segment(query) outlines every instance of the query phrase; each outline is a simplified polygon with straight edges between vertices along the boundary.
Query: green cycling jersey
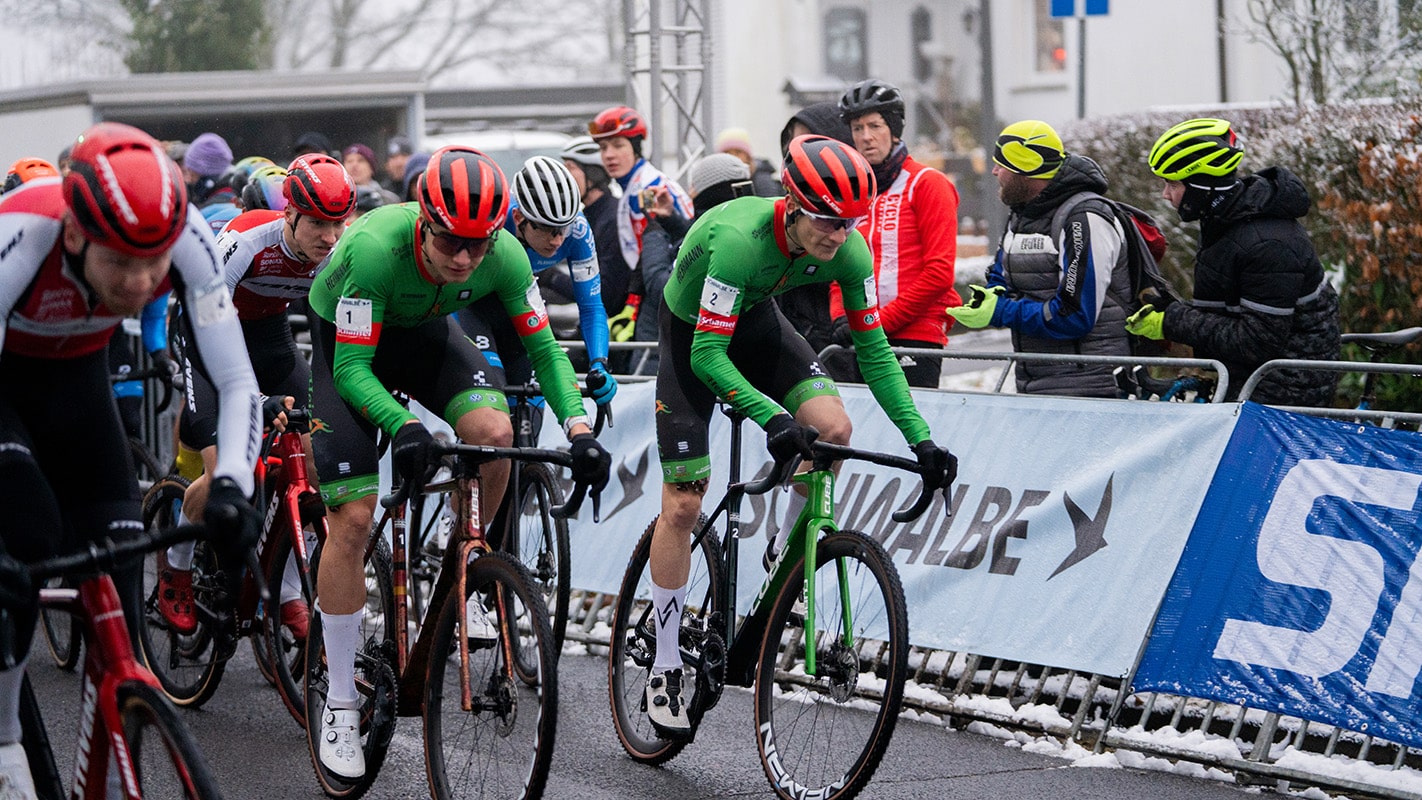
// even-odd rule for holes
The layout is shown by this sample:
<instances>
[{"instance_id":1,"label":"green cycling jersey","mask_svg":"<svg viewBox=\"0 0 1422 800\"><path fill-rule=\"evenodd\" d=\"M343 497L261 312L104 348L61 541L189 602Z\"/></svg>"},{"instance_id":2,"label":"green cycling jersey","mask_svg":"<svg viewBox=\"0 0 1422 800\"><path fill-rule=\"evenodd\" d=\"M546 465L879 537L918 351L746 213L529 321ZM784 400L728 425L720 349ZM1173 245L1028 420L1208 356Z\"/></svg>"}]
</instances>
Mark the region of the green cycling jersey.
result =
<instances>
[{"instance_id":1,"label":"green cycling jersey","mask_svg":"<svg viewBox=\"0 0 1422 800\"><path fill-rule=\"evenodd\" d=\"M752 386L729 359L728 347L739 316L753 306L791 288L805 284L834 281L840 285L860 369L876 400L912 445L929 438L929 428L913 404L906 379L891 350L880 323L872 259L867 245L859 232L851 232L832 260L822 261L804 253L792 255L786 238L784 201L747 196L718 205L697 220L682 243L673 273L664 289L668 309L679 318L696 326L690 359L693 372L716 393L762 427L783 408Z\"/></svg>"},{"instance_id":2,"label":"green cycling jersey","mask_svg":"<svg viewBox=\"0 0 1422 800\"><path fill-rule=\"evenodd\" d=\"M414 415L395 401L371 369L382 326L412 328L437 317L449 315L492 293L500 299L534 364L545 396L563 424L585 416L575 373L554 337L523 246L512 235L499 235L467 281L440 285L433 283L421 265L415 225L420 213L416 202L378 208L360 217L342 236L326 268L311 285L310 304L312 311L337 327L333 372L339 396L381 428L392 434Z\"/></svg>"}]
</instances>

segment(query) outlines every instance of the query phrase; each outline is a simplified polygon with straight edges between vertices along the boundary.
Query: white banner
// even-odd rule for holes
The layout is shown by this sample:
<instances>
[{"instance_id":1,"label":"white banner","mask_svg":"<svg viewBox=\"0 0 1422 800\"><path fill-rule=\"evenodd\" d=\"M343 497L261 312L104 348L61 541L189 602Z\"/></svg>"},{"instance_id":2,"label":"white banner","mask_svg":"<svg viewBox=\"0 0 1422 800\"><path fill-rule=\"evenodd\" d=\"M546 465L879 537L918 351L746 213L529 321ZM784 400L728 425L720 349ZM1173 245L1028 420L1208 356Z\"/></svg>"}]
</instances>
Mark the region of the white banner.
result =
<instances>
[{"instance_id":1,"label":"white banner","mask_svg":"<svg viewBox=\"0 0 1422 800\"><path fill-rule=\"evenodd\" d=\"M915 397L939 444L947 445L960 459L960 474L953 488L951 516L945 516L942 498L919 520L906 526L891 522L889 513L911 501L919 485L914 475L856 462L846 463L837 487L840 526L870 532L891 552L904 581L913 644L1113 675L1126 675L1136 658L1234 424L1238 407L1025 396L918 392ZM622 384L615 402L615 425L599 437L614 455L615 475L602 499L602 524L594 525L587 505L572 524L573 586L615 594L635 542L659 510L661 485L653 428L653 384ZM739 607L744 613L764 577L759 557L783 514L777 492L744 502ZM864 387L841 387L858 447L908 455L907 445ZM727 479L729 424L718 411L711 430L713 474L706 510L719 500ZM746 422L742 476L751 477L768 462L762 431ZM562 440L549 413L543 443Z\"/></svg>"}]
</instances>

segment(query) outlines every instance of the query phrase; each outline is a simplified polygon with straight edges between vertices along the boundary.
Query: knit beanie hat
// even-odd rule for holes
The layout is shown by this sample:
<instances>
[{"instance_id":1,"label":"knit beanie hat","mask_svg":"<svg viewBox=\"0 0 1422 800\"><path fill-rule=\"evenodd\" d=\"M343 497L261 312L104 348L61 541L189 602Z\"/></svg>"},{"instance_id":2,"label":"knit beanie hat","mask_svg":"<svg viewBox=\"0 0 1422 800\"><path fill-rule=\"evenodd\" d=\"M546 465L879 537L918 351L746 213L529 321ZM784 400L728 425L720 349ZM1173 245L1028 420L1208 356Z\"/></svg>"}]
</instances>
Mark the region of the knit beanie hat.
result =
<instances>
[{"instance_id":1,"label":"knit beanie hat","mask_svg":"<svg viewBox=\"0 0 1422 800\"><path fill-rule=\"evenodd\" d=\"M748 131L743 128L727 128L719 133L715 142L715 148L718 153L726 153L731 150L740 150L750 156L753 152Z\"/></svg>"},{"instance_id":2,"label":"knit beanie hat","mask_svg":"<svg viewBox=\"0 0 1422 800\"><path fill-rule=\"evenodd\" d=\"M746 164L734 156L727 153L718 153L701 158L692 168L689 175L689 191L695 195L717 184L750 179L749 169Z\"/></svg>"},{"instance_id":3,"label":"knit beanie hat","mask_svg":"<svg viewBox=\"0 0 1422 800\"><path fill-rule=\"evenodd\" d=\"M204 177L219 177L233 167L233 152L223 137L215 133L205 132L196 137L189 145L183 157L183 166Z\"/></svg>"},{"instance_id":4,"label":"knit beanie hat","mask_svg":"<svg viewBox=\"0 0 1422 800\"><path fill-rule=\"evenodd\" d=\"M431 157L430 153L418 152L410 156L406 163L402 180L403 192L401 203L410 199L410 189L412 184L426 168Z\"/></svg>"},{"instance_id":5,"label":"knit beanie hat","mask_svg":"<svg viewBox=\"0 0 1422 800\"><path fill-rule=\"evenodd\" d=\"M346 147L342 154L342 159L354 153L363 157L372 168L378 165L373 149L367 145L362 143L355 143Z\"/></svg>"}]
</instances>

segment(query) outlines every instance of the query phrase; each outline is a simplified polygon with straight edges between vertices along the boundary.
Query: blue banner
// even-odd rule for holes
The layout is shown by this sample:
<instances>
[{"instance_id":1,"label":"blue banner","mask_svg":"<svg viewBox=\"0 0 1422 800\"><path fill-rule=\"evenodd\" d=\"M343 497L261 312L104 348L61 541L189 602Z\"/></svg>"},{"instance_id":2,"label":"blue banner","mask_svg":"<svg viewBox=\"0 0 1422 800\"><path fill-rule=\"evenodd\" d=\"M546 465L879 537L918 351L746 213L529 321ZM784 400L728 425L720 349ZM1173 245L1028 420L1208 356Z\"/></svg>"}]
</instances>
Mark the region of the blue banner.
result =
<instances>
[{"instance_id":1,"label":"blue banner","mask_svg":"<svg viewBox=\"0 0 1422 800\"><path fill-rule=\"evenodd\" d=\"M1052 17L1071 17L1078 16L1081 9L1081 0L1051 0L1050 13ZM1109 0L1085 0L1085 15L1089 16L1098 15L1107 15L1109 11Z\"/></svg>"},{"instance_id":2,"label":"blue banner","mask_svg":"<svg viewBox=\"0 0 1422 800\"><path fill-rule=\"evenodd\" d=\"M1422 745L1422 573L1419 488L1422 484L1422 435L1309 417L1247 403L1225 451L1167 593L1133 687L1244 704L1371 734L1417 747Z\"/></svg>"}]
</instances>

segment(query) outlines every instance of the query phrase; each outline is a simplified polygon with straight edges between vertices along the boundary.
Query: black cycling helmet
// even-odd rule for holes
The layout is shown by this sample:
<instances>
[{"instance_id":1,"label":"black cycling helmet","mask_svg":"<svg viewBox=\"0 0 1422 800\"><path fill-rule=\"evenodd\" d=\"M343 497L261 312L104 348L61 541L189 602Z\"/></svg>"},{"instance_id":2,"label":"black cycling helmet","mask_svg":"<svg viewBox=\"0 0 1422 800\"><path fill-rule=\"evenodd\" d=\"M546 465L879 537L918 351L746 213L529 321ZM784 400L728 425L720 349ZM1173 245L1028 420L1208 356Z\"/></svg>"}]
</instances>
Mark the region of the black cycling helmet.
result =
<instances>
[{"instance_id":1,"label":"black cycling helmet","mask_svg":"<svg viewBox=\"0 0 1422 800\"><path fill-rule=\"evenodd\" d=\"M876 79L868 79L855 84L845 91L839 101L838 106L842 119L848 124L868 113L879 112L889 127L894 139L901 139L903 131L905 114L905 106L903 98L899 90L889 83Z\"/></svg>"}]
</instances>

